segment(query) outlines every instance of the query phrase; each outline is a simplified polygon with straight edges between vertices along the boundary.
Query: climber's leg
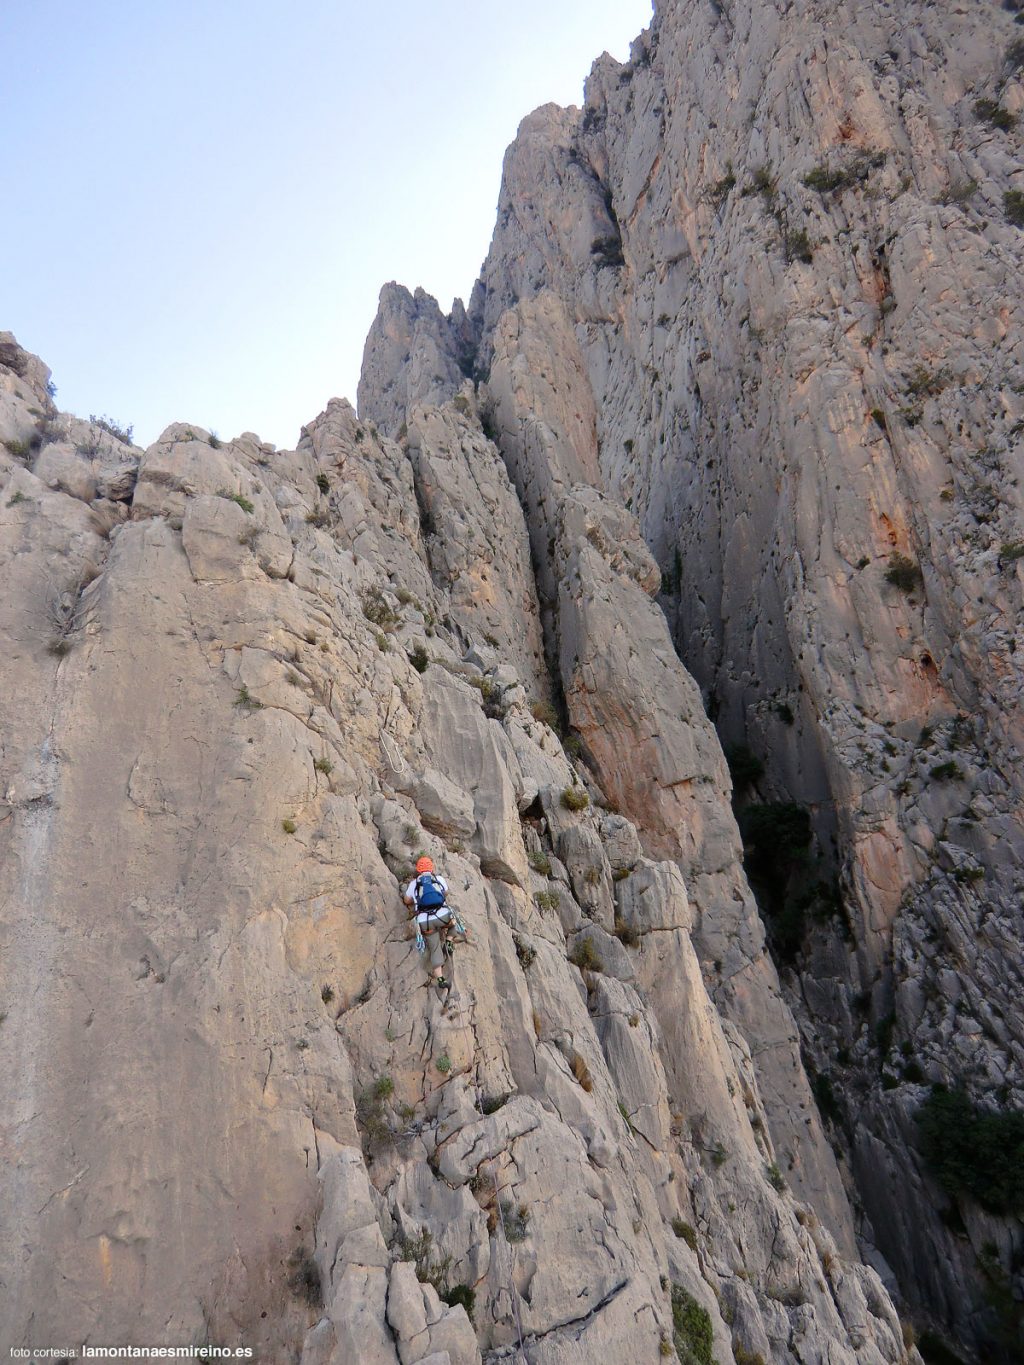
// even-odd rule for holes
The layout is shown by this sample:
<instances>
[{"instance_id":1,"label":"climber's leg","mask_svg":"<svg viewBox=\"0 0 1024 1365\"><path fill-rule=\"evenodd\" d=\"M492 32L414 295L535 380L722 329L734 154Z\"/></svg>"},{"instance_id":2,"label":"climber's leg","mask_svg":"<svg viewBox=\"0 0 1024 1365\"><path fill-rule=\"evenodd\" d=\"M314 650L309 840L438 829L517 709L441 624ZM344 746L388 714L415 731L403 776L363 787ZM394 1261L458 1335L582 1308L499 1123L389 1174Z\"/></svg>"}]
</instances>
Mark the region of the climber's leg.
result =
<instances>
[{"instance_id":1,"label":"climber's leg","mask_svg":"<svg viewBox=\"0 0 1024 1365\"><path fill-rule=\"evenodd\" d=\"M429 957L429 967L431 978L435 981L442 975L444 959L442 935L440 931L435 930L425 935Z\"/></svg>"}]
</instances>

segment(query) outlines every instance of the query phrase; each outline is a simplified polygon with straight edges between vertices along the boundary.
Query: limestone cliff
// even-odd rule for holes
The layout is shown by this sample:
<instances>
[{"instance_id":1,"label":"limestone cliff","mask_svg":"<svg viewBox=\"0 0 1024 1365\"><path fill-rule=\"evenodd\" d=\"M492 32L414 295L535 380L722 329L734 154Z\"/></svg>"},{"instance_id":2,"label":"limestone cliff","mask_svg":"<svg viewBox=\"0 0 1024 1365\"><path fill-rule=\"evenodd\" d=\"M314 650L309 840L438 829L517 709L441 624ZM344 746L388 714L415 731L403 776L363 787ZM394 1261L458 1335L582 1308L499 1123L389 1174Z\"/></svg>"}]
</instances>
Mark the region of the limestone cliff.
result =
<instances>
[{"instance_id":1,"label":"limestone cliff","mask_svg":"<svg viewBox=\"0 0 1024 1365\"><path fill-rule=\"evenodd\" d=\"M318 1365L645 1360L899 1362L914 1358L880 1277L857 1258L849 1209L814 1107L743 873L722 754L652 596L660 577L629 513L585 481L568 481L542 528L551 543L537 586L529 520L500 452L483 432L471 383L447 402L406 407L400 442L335 400L290 452L177 424L144 452L114 426L56 413L45 368L7 335L0 344L0 556L4 572L0 776L4 1204L2 1344L249 1344L260 1360ZM427 984L397 891L421 849L442 865L470 931L447 1013ZM735 974L727 1005L716 1007L692 938L699 917ZM551 612L557 612L560 656L552 674Z\"/></svg>"},{"instance_id":2,"label":"limestone cliff","mask_svg":"<svg viewBox=\"0 0 1024 1365\"><path fill-rule=\"evenodd\" d=\"M1022 813L1021 437L1024 431L1022 49L1019 6L680 0L662 4L624 66L604 57L593 67L582 110L545 107L526 118L506 158L495 236L468 312L479 401L528 513L540 599L569 712L599 780L636 822L648 850L681 866L697 913L694 937L715 1003L753 1048L772 1133L787 1153L796 1146L785 1049L777 1046L780 1007L735 853L701 851L699 798L723 821L727 789L719 763L686 764L672 732L682 714L689 746L702 734L699 708L662 684L648 692L613 651L580 649L579 603L565 600L566 569L587 585L602 547L631 544L622 520L638 525L663 574L658 603L734 764L747 857L832 1143L840 1154L865 1250L880 1249L920 1320L956 1334L965 1350L1019 1352L1023 1206L947 1169L942 1188L923 1159L917 1117L936 1083L967 1094L977 1117L1024 1111L1020 998ZM388 358L376 340L399 296L387 292L365 357L360 409L393 431L401 416L383 401ZM793 1178L843 1235L822 1202L830 1159L811 1124ZM577 558L553 554L561 518L577 517L583 491L604 514ZM627 606L646 678L663 657L660 626ZM436 363L407 378L409 396L451 394ZM434 345L454 372L471 366L438 328ZM623 719L607 705L614 673L632 705Z\"/></svg>"},{"instance_id":3,"label":"limestone cliff","mask_svg":"<svg viewBox=\"0 0 1024 1365\"><path fill-rule=\"evenodd\" d=\"M719 1365L919 1363L910 1321L979 1360L1012 1360L1023 1229L985 1190L937 1182L915 1120L936 1081L968 1090L960 1106L1021 1110L1020 442L1022 428L1020 70L1015 6L680 0L661 5L626 65L597 62L581 110L542 109L525 120L506 160L495 238L468 311L387 285L366 348L358 411L335 399L289 451L176 423L145 451L114 425L58 413L44 365L0 333L0 1032L2 1149L8 1178L0 1242L0 1346L136 1343L249 1344L259 1360L314 1365L717 1361ZM421 850L440 863L470 930L447 1011L429 989L397 893Z\"/></svg>"}]
</instances>

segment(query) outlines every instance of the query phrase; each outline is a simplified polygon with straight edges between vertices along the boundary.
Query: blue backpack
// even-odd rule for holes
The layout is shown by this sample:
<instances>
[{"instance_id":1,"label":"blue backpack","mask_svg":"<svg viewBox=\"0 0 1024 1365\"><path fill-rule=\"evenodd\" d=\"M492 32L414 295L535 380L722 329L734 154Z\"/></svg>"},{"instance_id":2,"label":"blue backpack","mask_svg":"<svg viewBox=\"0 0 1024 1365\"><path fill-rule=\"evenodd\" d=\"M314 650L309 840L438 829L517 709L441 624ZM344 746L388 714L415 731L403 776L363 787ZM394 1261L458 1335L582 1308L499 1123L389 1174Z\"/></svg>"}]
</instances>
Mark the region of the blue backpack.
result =
<instances>
[{"instance_id":1,"label":"blue backpack","mask_svg":"<svg viewBox=\"0 0 1024 1365\"><path fill-rule=\"evenodd\" d=\"M416 905L418 910L434 911L446 905L446 892L434 876L430 873L423 873L416 879Z\"/></svg>"}]
</instances>

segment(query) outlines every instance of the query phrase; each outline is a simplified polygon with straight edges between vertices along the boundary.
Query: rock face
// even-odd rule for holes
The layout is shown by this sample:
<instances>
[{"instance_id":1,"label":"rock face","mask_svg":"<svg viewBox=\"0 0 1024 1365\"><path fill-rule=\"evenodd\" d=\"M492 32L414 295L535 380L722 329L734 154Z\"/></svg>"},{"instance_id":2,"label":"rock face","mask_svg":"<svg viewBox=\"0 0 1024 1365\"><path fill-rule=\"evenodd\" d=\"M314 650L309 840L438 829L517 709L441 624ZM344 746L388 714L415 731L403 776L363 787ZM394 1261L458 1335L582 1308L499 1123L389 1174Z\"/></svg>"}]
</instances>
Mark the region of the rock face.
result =
<instances>
[{"instance_id":1,"label":"rock face","mask_svg":"<svg viewBox=\"0 0 1024 1365\"><path fill-rule=\"evenodd\" d=\"M247 1344L268 1361L458 1365L520 1357L538 1365L713 1351L717 1361L816 1359L863 1365L909 1360L899 1320L877 1273L858 1260L844 1190L818 1122L742 871L721 753L651 595L659 577L627 511L575 476L549 506L550 561L534 574L528 520L502 457L480 428L473 393L411 407L400 443L333 401L292 452L176 424L145 452L52 410L45 369L9 340L0 372L0 558L4 574L0 874L3 950L3 1346L91 1343ZM470 932L447 1013L429 990L397 893L421 849L443 866ZM721 942L731 1006L717 1007L693 943L698 917ZM634 745L657 776L648 799L612 750ZM579 742L566 749L553 723L564 704ZM652 656L638 672L621 640Z\"/></svg>"},{"instance_id":2,"label":"rock face","mask_svg":"<svg viewBox=\"0 0 1024 1365\"><path fill-rule=\"evenodd\" d=\"M965 1352L1024 1351L1007 1297L1022 1297L1020 1207L982 1207L963 1186L940 1189L922 1158L915 1118L933 1083L966 1090L981 1110L1024 1110L1020 998L1022 817L1021 446L1024 417L1020 115L1024 110L1018 5L678 3L662 3L624 66L604 57L593 67L582 110L545 107L526 118L506 158L494 240L468 311L476 355L430 393L450 398L471 368L485 426L498 443L527 515L548 652L592 772L638 828L646 852L682 868L696 913L694 936L714 1003L752 1049L771 1132L795 1164L791 1176L842 1239L850 1227L816 1118L804 1129L798 1051L741 870L720 753L702 711L751 767L736 800L744 829L798 807L810 840L784 895L759 888L804 1054L854 1201L860 1242L929 1329L954 1335ZM434 327L429 354L452 356L462 312ZM386 358L371 332L363 385L380 388ZM372 409L395 432L402 413Z\"/></svg>"},{"instance_id":3,"label":"rock face","mask_svg":"<svg viewBox=\"0 0 1024 1365\"><path fill-rule=\"evenodd\" d=\"M0 333L0 944L0 1131L8 1178L0 1242L0 1347L156 1342L253 1346L257 1358L299 1365L644 1362L876 1365L921 1360L893 1305L979 1360L1011 1359L1024 1228L929 1171L914 1119L932 1081L962 1086L984 1107L1024 1108L1021 1092L1020 434L1024 415L1017 199L1020 178L1015 8L680 2L661 5L627 65L598 61L581 111L546 107L527 118L507 156L495 238L467 314L388 284L367 343L358 409L334 399L290 452L176 423L143 452L114 427L57 413L43 364ZM398 893L422 850L442 867L469 930L447 1011L429 990Z\"/></svg>"}]
</instances>

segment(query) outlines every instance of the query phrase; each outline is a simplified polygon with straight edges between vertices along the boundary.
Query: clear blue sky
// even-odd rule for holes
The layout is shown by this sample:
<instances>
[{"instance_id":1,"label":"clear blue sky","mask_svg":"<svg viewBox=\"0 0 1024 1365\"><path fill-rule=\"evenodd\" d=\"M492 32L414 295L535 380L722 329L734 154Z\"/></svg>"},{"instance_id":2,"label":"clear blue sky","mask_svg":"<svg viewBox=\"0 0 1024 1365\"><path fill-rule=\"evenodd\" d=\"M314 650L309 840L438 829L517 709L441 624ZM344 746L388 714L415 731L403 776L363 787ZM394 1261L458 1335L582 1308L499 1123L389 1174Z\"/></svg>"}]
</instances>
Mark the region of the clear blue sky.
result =
<instances>
[{"instance_id":1,"label":"clear blue sky","mask_svg":"<svg viewBox=\"0 0 1024 1365\"><path fill-rule=\"evenodd\" d=\"M146 444L172 420L193 421L228 437L247 429L286 447L334 394L354 398L362 347L383 281L423 284L447 308L455 295L467 298L492 233L503 151L524 114L543 102L579 103L590 63L605 49L624 60L631 40L651 21L651 0L511 0L511 4L400 0L388 6L333 0L0 0L5 207L0 217L0 324L52 367L61 408L135 424L136 440Z\"/></svg>"}]
</instances>

